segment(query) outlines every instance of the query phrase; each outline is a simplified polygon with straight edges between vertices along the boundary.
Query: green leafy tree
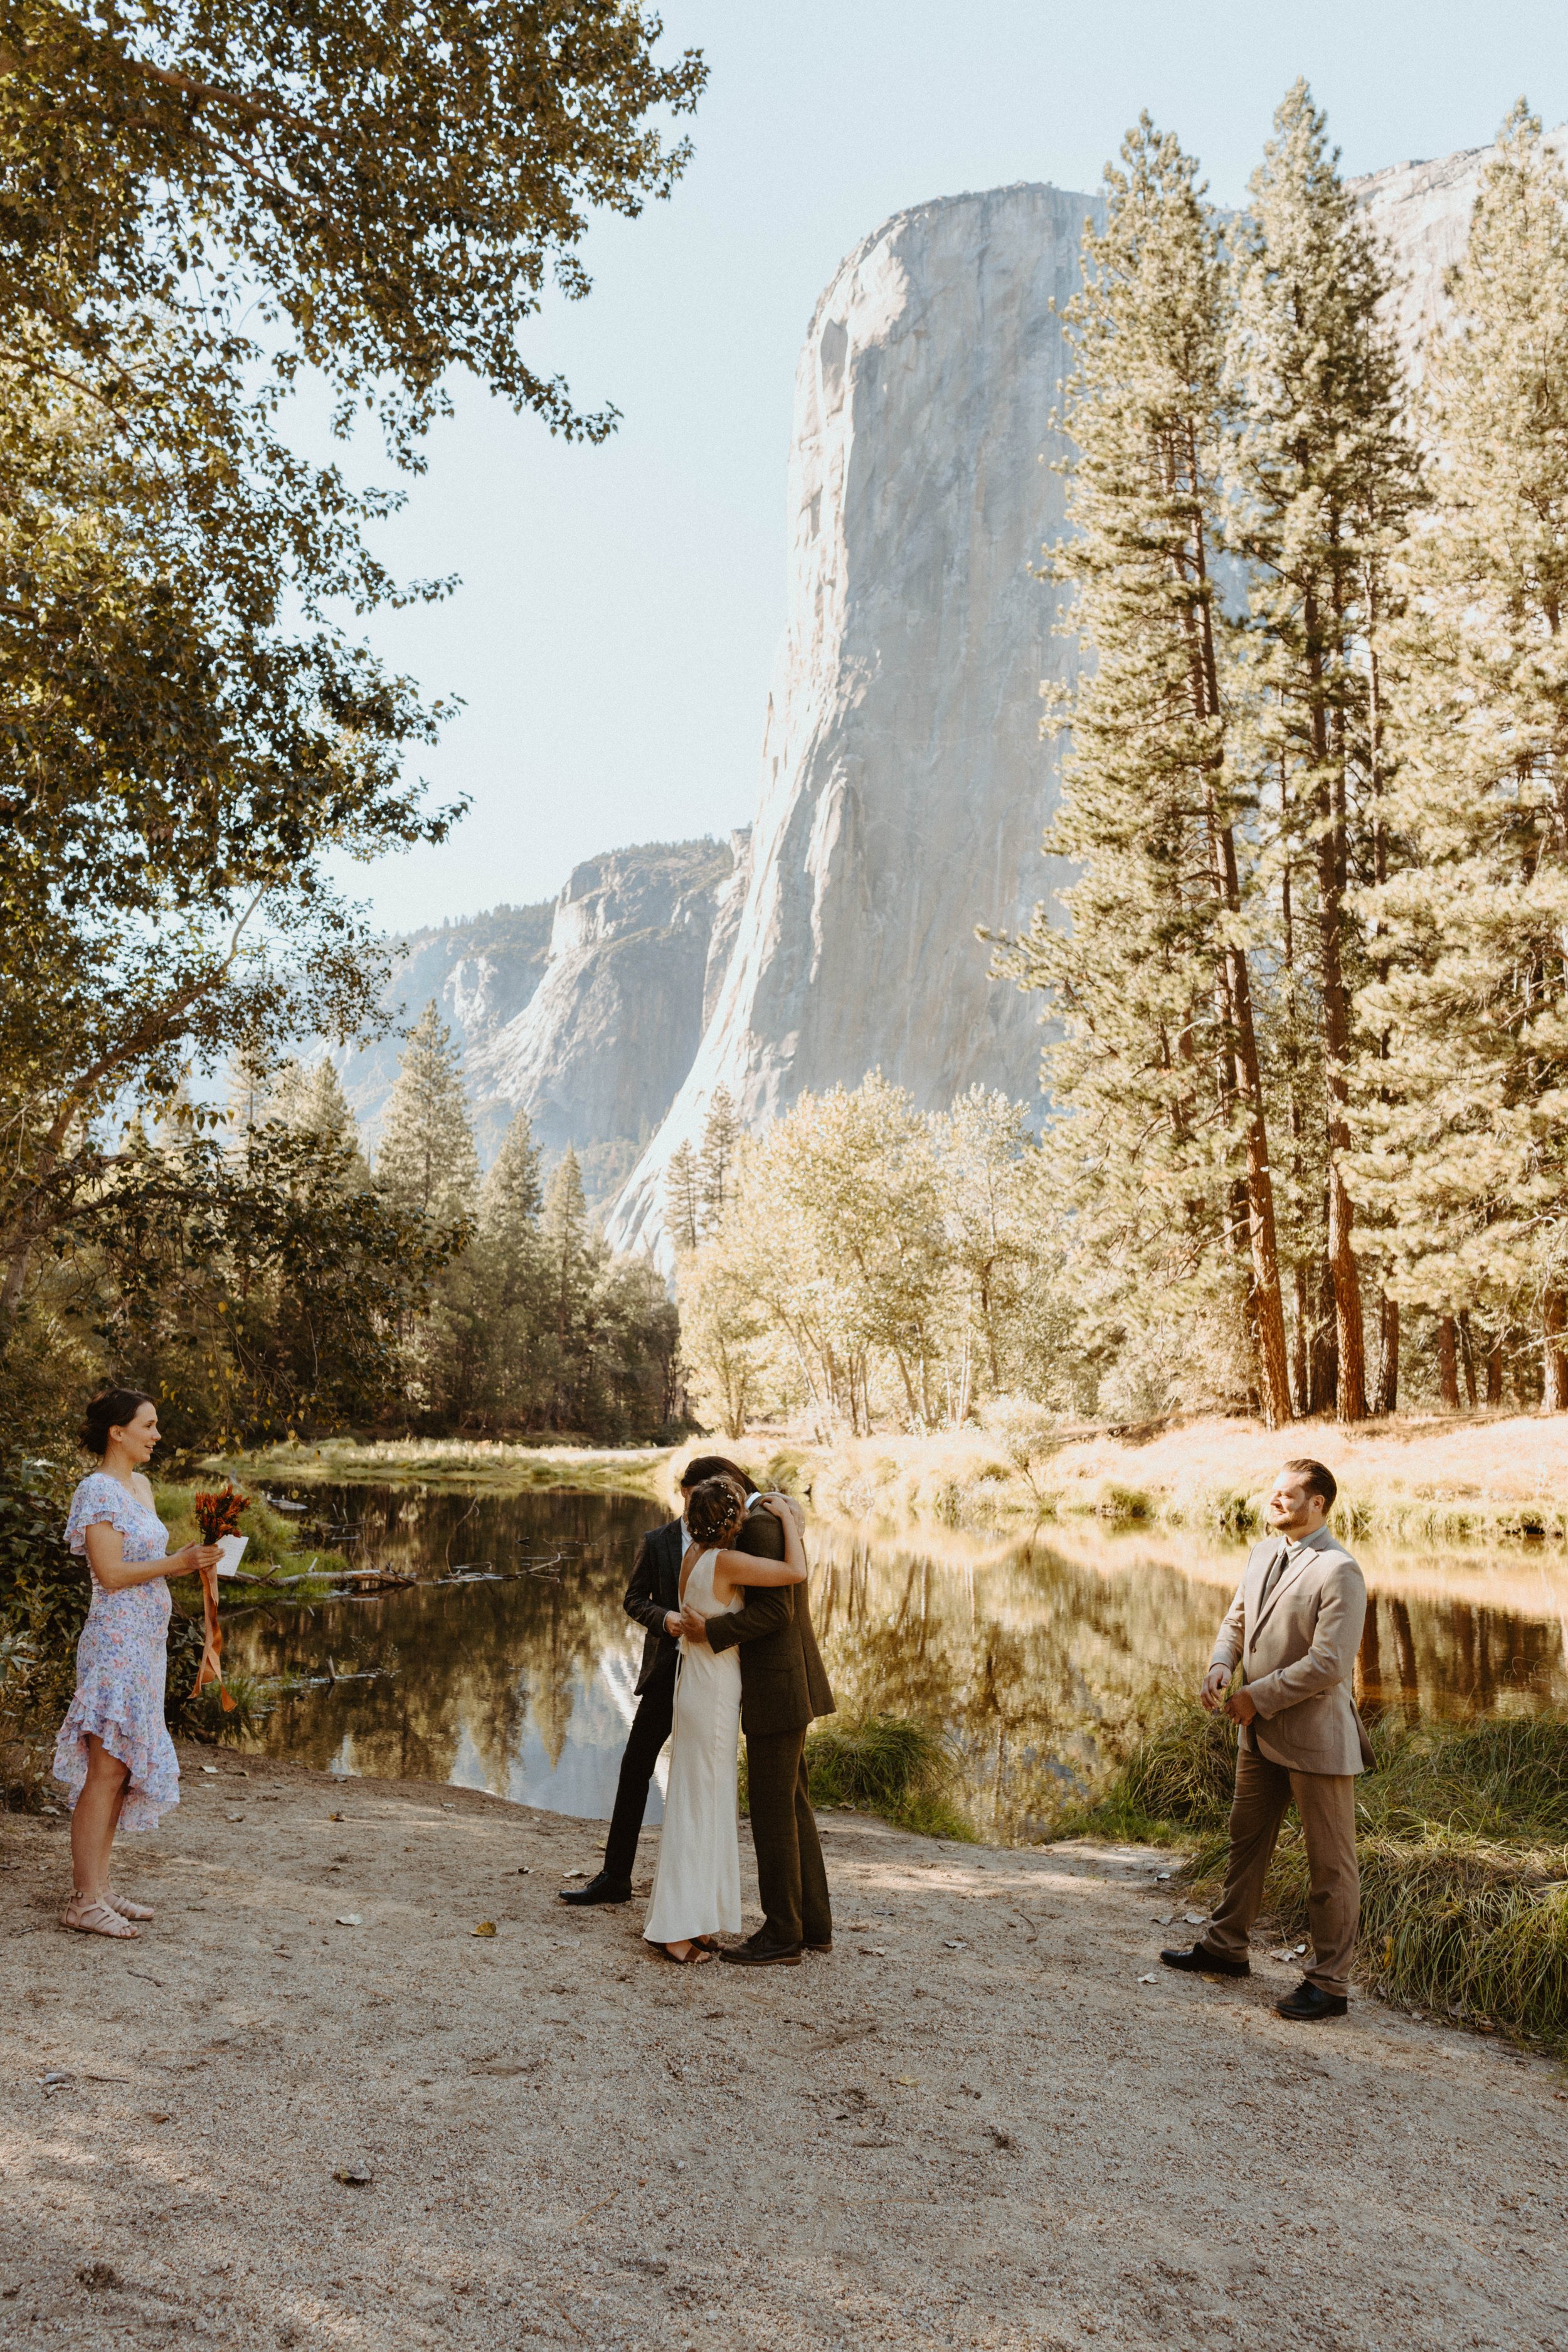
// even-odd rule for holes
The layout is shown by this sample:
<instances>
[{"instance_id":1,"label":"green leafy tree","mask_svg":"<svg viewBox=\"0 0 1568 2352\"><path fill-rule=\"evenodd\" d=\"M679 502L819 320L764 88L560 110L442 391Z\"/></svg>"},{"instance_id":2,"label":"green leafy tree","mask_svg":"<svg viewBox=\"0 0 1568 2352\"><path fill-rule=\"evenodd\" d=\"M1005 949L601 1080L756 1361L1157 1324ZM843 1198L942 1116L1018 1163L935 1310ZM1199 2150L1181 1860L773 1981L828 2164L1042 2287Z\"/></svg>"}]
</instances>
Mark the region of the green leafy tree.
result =
<instances>
[{"instance_id":1,"label":"green leafy tree","mask_svg":"<svg viewBox=\"0 0 1568 2352\"><path fill-rule=\"evenodd\" d=\"M421 814L419 790L398 772L405 749L433 733L434 715L314 611L322 597L379 601L382 575L357 562L338 488L300 473L236 412L185 407L155 345L127 357L122 382L100 383L95 402L17 361L0 340L0 922L6 987L0 993L0 1124L6 1140L0 1176L0 1328L16 1313L41 1246L69 1232L75 1205L102 1181L108 1115L129 1092L152 1104L171 1096L189 1068L214 1066L238 1049L267 1063L297 1034L353 1034L376 1024L382 961L359 917L338 892L327 861L444 836L449 818ZM291 593L304 619L292 634L281 626L281 601Z\"/></svg>"},{"instance_id":2,"label":"green leafy tree","mask_svg":"<svg viewBox=\"0 0 1568 2352\"><path fill-rule=\"evenodd\" d=\"M1501 1327L1515 1317L1538 1333L1547 1406L1568 1410L1568 177L1523 101L1511 112L1480 182L1467 253L1452 278L1454 325L1428 352L1432 426L1442 455L1435 477L1436 511L1408 551L1410 612L1401 648L1400 772L1391 817L1412 854L1362 901L1381 974L1361 995L1365 1052L1358 1073L1370 1137L1355 1174L1384 1221L1396 1293L1438 1311L1443 1390L1458 1403L1454 1318L1484 1306L1499 1329L1488 1386L1501 1395Z\"/></svg>"},{"instance_id":3,"label":"green leafy tree","mask_svg":"<svg viewBox=\"0 0 1568 2352\"><path fill-rule=\"evenodd\" d=\"M441 716L352 640L342 618L443 588L400 589L365 548L363 531L398 502L299 459L282 431L285 399L303 363L336 385L338 426L374 407L397 462L413 467L454 363L564 433L601 436L614 415L580 415L563 385L531 369L519 334L552 273L570 295L587 289L578 248L595 209L632 213L670 186L687 158L654 124L693 105L705 70L694 56L657 62L658 21L612 0L309 14L262 0L17 1L0 16L0 924L7 986L0 999L0 1350L50 1253L69 1249L116 1166L105 1126L127 1093L151 1105L240 1046L271 1061L301 1034L344 1042L375 1028L383 973L375 946L329 868L444 835L453 812L429 815L404 763Z\"/></svg>"},{"instance_id":4,"label":"green leafy tree","mask_svg":"<svg viewBox=\"0 0 1568 2352\"><path fill-rule=\"evenodd\" d=\"M580 417L564 386L530 367L519 334L552 278L572 299L589 290L579 249L594 210L636 215L648 198L668 195L689 157L685 143L667 144L652 118L691 111L707 72L695 52L657 63L659 20L624 0L427 0L417 11L385 4L309 13L273 0L13 0L0 19L0 164L7 231L0 264L0 313L40 321L88 356L104 350L127 308L215 320L259 287L267 314L288 322L287 373L297 357L337 381L346 403L378 404L402 445L447 406L442 378L458 365L565 433L602 436L614 416Z\"/></svg>"},{"instance_id":5,"label":"green leafy tree","mask_svg":"<svg viewBox=\"0 0 1568 2352\"><path fill-rule=\"evenodd\" d=\"M743 1437L766 1393L769 1317L720 1236L682 1259L679 1293L681 1347L691 1369L694 1404L705 1425L720 1427L731 1442Z\"/></svg>"},{"instance_id":6,"label":"green leafy tree","mask_svg":"<svg viewBox=\"0 0 1568 2352\"><path fill-rule=\"evenodd\" d=\"M946 1346L951 1366L950 1419L962 1424L982 1398L994 1398L1014 1388L1056 1398L1068 1389L1075 1322L1062 1284L1067 1234L1050 1196L1051 1165L1026 1128L1024 1106L976 1085L931 1123L945 1238L950 1297Z\"/></svg>"}]
</instances>

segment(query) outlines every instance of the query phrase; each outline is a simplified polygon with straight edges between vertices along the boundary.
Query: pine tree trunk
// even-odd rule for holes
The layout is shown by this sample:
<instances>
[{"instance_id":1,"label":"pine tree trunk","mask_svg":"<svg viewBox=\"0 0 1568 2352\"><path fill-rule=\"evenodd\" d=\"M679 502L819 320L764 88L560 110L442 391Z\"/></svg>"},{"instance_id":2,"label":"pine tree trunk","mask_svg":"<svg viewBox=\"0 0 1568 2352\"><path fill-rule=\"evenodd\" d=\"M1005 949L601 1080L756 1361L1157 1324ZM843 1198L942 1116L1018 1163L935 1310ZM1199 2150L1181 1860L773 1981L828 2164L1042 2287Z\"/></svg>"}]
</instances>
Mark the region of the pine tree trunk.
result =
<instances>
[{"instance_id":1,"label":"pine tree trunk","mask_svg":"<svg viewBox=\"0 0 1568 2352\"><path fill-rule=\"evenodd\" d=\"M1310 1411L1314 1414L1332 1411L1337 1394L1338 1365L1334 1284L1331 1267L1326 1259L1316 1261L1315 1299L1310 1344Z\"/></svg>"},{"instance_id":2,"label":"pine tree trunk","mask_svg":"<svg viewBox=\"0 0 1568 2352\"><path fill-rule=\"evenodd\" d=\"M1500 1405L1503 1396L1503 1349L1500 1334L1493 1342L1487 1354L1487 1406Z\"/></svg>"},{"instance_id":3,"label":"pine tree trunk","mask_svg":"<svg viewBox=\"0 0 1568 2352\"><path fill-rule=\"evenodd\" d=\"M1473 1411L1478 1405L1478 1380L1469 1325L1468 1309L1460 1312L1457 1319L1458 1323L1460 1359L1469 1408Z\"/></svg>"},{"instance_id":4,"label":"pine tree trunk","mask_svg":"<svg viewBox=\"0 0 1568 2352\"><path fill-rule=\"evenodd\" d=\"M1379 1364L1374 1410L1379 1416L1392 1415L1397 1410L1400 1332L1400 1313L1398 1302L1384 1295L1381 1301Z\"/></svg>"},{"instance_id":5,"label":"pine tree trunk","mask_svg":"<svg viewBox=\"0 0 1568 2352\"><path fill-rule=\"evenodd\" d=\"M1237 1078L1247 1116L1246 1193L1252 1267L1252 1301L1263 1415L1269 1429L1280 1427L1293 1418L1274 1207L1257 1044L1245 954L1236 950L1227 958L1236 1039Z\"/></svg>"},{"instance_id":6,"label":"pine tree trunk","mask_svg":"<svg viewBox=\"0 0 1568 2352\"><path fill-rule=\"evenodd\" d=\"M1268 1427L1279 1428L1293 1418L1266 1114L1246 949L1227 937L1220 975L1232 1050L1234 1084L1247 1121L1246 1202L1252 1270L1252 1316L1263 1415ZM1228 919L1239 916L1241 898L1234 828L1221 822L1212 781L1208 790L1207 823L1216 896ZM1198 633L1194 648L1194 699L1201 717L1217 719L1221 708L1210 611L1205 604L1197 614ZM1196 568L1203 577L1205 562L1201 538L1197 543Z\"/></svg>"},{"instance_id":7,"label":"pine tree trunk","mask_svg":"<svg viewBox=\"0 0 1568 2352\"><path fill-rule=\"evenodd\" d=\"M1293 1269L1294 1300L1293 1371L1293 1390L1297 1416L1304 1416L1311 1411L1309 1364L1309 1334L1310 1312L1306 1269L1299 1259Z\"/></svg>"},{"instance_id":8,"label":"pine tree trunk","mask_svg":"<svg viewBox=\"0 0 1568 2352\"><path fill-rule=\"evenodd\" d=\"M1446 1410L1458 1411L1459 1403L1455 1319L1450 1314L1439 1318L1437 1326L1440 1401Z\"/></svg>"},{"instance_id":9,"label":"pine tree trunk","mask_svg":"<svg viewBox=\"0 0 1568 2352\"><path fill-rule=\"evenodd\" d=\"M1550 1412L1568 1411L1568 1358L1559 1341L1568 1326L1568 1303L1561 1292L1547 1293L1543 1309L1544 1380L1543 1408Z\"/></svg>"},{"instance_id":10,"label":"pine tree trunk","mask_svg":"<svg viewBox=\"0 0 1568 2352\"><path fill-rule=\"evenodd\" d=\"M1350 1148L1347 1074L1351 1052L1350 1023L1341 953L1342 833L1337 822L1326 827L1319 850L1321 950L1329 1152L1328 1210L1328 1257L1333 1278L1336 1317L1337 1368L1336 1412L1341 1423L1359 1422L1366 1417L1364 1345L1360 1276L1351 1240L1354 1212L1340 1167Z\"/></svg>"}]
</instances>

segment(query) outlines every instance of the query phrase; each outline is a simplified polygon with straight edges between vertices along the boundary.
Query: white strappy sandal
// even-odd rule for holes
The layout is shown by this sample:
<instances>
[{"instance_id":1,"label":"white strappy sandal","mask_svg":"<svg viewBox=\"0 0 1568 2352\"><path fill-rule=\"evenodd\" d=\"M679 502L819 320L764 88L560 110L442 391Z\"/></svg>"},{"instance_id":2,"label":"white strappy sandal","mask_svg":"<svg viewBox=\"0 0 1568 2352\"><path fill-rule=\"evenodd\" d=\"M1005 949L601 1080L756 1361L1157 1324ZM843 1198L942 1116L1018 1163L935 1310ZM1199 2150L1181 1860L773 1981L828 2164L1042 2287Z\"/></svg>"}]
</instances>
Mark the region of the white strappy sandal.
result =
<instances>
[{"instance_id":1,"label":"white strappy sandal","mask_svg":"<svg viewBox=\"0 0 1568 2352\"><path fill-rule=\"evenodd\" d=\"M139 1922L152 1921L155 1914L153 1908L128 1898L110 1894L105 1898L110 1907L123 1919Z\"/></svg>"},{"instance_id":2,"label":"white strappy sandal","mask_svg":"<svg viewBox=\"0 0 1568 2352\"><path fill-rule=\"evenodd\" d=\"M121 1939L139 1939L139 1930L105 1899L86 1900L74 1894L60 1916L59 1925L64 1928Z\"/></svg>"}]
</instances>

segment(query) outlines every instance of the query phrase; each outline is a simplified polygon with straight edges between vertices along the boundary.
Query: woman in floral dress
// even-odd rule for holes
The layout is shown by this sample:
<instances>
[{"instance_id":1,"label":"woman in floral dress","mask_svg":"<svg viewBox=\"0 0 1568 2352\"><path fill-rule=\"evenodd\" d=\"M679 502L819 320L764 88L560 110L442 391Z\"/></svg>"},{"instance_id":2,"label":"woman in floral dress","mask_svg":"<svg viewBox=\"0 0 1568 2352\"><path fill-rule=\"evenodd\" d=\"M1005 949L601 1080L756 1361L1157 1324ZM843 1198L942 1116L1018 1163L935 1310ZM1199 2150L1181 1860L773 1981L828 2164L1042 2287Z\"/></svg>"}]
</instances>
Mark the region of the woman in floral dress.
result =
<instances>
[{"instance_id":1,"label":"woman in floral dress","mask_svg":"<svg viewBox=\"0 0 1568 2352\"><path fill-rule=\"evenodd\" d=\"M134 1921L152 1918L152 1909L109 1893L109 1866L117 1827L132 1832L155 1828L162 1814L178 1802L179 1767L163 1714L170 1598L165 1579L216 1565L218 1548L191 1545L171 1557L143 1468L160 1440L153 1399L139 1391L113 1389L89 1405L81 1441L103 1464L81 1481L73 1496L66 1531L69 1549L88 1559L92 1587L89 1615L78 1646L76 1692L58 1738L53 1769L69 1793L74 1891L60 1921L66 1927L118 1937L136 1937Z\"/></svg>"}]
</instances>

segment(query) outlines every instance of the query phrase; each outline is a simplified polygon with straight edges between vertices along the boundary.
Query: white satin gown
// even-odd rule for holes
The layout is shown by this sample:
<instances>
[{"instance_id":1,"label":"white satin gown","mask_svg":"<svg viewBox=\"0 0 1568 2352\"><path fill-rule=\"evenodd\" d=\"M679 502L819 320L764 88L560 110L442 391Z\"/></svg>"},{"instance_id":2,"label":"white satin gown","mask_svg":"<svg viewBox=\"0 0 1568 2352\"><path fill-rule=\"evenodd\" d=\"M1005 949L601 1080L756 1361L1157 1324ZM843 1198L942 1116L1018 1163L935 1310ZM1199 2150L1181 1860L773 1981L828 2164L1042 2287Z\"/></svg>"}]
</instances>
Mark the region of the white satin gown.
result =
<instances>
[{"instance_id":1,"label":"white satin gown","mask_svg":"<svg viewBox=\"0 0 1568 2352\"><path fill-rule=\"evenodd\" d=\"M721 1931L737 1934L742 1927L737 1772L741 1680L738 1650L719 1651L682 1639L675 1697L672 1747L658 1861L644 1938L661 1945ZM692 1565L684 1601L707 1620L739 1609L739 1596L721 1605L714 1597L715 1552L708 1550Z\"/></svg>"}]
</instances>

